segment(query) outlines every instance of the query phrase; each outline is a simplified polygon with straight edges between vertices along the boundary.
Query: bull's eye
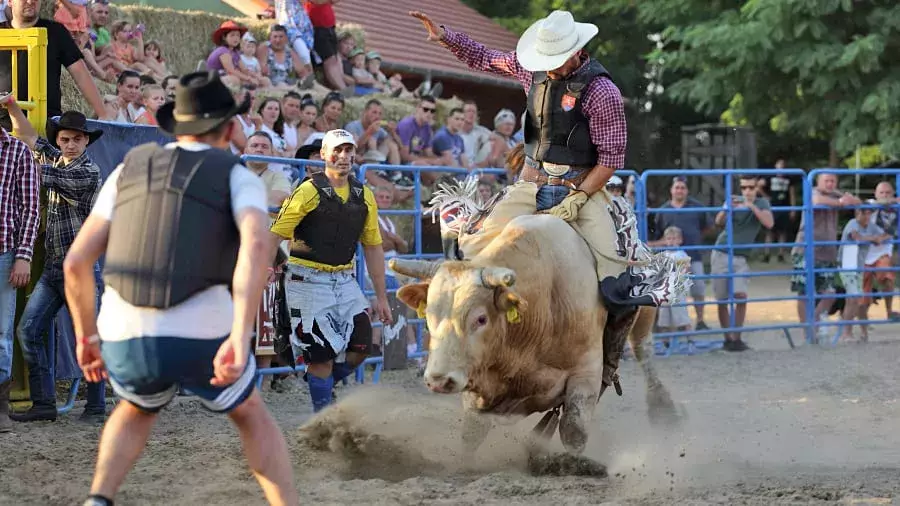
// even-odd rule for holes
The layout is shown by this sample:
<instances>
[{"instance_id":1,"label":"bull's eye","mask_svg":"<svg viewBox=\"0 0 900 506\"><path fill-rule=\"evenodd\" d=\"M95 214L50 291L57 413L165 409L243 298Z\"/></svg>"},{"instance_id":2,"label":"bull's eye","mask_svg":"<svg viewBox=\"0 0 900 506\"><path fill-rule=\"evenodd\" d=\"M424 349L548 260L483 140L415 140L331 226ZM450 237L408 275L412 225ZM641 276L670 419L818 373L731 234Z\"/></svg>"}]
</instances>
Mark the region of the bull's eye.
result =
<instances>
[{"instance_id":1,"label":"bull's eye","mask_svg":"<svg viewBox=\"0 0 900 506\"><path fill-rule=\"evenodd\" d=\"M476 326L479 327L485 326L487 324L488 320L486 315L480 315L476 320Z\"/></svg>"}]
</instances>

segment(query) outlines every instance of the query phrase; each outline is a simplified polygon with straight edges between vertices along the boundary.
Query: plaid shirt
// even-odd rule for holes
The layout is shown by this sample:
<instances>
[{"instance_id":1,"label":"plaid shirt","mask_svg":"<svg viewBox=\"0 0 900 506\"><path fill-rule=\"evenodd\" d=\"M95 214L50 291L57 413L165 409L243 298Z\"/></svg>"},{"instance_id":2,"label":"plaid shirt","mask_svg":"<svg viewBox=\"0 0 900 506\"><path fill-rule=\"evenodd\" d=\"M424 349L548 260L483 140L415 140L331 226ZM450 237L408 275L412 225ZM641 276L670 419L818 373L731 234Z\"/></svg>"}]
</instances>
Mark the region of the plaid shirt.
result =
<instances>
[{"instance_id":1,"label":"plaid shirt","mask_svg":"<svg viewBox=\"0 0 900 506\"><path fill-rule=\"evenodd\" d=\"M15 251L16 258L31 261L40 219L39 183L36 165L31 152L26 144L8 134L6 130L0 127L0 252Z\"/></svg>"},{"instance_id":2,"label":"plaid shirt","mask_svg":"<svg viewBox=\"0 0 900 506\"><path fill-rule=\"evenodd\" d=\"M623 100L620 91L610 79L600 76L591 81L583 95L582 109L589 122L590 137L598 153L598 164L615 169L621 169L624 165L627 135L627 131ZM444 27L445 33L442 43L460 60L473 69L516 78L522 85L527 93L533 83L533 74L520 65L514 51L507 53L487 48L461 32L456 32ZM579 72L588 64L587 60L575 73Z\"/></svg>"},{"instance_id":3,"label":"plaid shirt","mask_svg":"<svg viewBox=\"0 0 900 506\"><path fill-rule=\"evenodd\" d=\"M34 148L34 155L40 165L42 186L47 188L47 204L45 242L47 254L45 269L61 276L63 263L66 254L82 225L90 213L101 187L100 169L85 153L67 165L63 162L60 151L43 138L39 138Z\"/></svg>"}]
</instances>

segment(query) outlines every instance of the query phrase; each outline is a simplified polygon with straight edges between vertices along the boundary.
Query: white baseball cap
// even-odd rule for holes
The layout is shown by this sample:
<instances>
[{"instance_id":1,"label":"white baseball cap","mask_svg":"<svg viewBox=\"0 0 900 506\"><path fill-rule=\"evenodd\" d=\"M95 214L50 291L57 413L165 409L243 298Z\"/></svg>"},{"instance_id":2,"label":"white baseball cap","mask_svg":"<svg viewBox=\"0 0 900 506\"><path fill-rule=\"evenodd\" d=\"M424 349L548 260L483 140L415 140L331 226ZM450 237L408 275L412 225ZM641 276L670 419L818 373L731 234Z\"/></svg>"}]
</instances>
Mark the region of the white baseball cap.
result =
<instances>
[{"instance_id":1,"label":"white baseball cap","mask_svg":"<svg viewBox=\"0 0 900 506\"><path fill-rule=\"evenodd\" d=\"M340 129L336 129L327 132L322 140L322 145L323 149L328 150L333 149L341 145L350 144L356 147L356 142L354 136L346 130Z\"/></svg>"}]
</instances>

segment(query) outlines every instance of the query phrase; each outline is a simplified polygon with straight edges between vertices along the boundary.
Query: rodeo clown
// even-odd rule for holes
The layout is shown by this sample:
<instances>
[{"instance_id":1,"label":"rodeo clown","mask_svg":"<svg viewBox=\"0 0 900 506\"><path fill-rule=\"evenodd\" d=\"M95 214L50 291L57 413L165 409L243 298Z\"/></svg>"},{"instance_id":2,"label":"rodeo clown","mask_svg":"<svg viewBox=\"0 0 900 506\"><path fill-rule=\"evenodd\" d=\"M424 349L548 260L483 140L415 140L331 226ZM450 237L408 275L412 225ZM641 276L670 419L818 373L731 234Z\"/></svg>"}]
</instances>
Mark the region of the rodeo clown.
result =
<instances>
[{"instance_id":1,"label":"rodeo clown","mask_svg":"<svg viewBox=\"0 0 900 506\"><path fill-rule=\"evenodd\" d=\"M372 327L368 312L369 304L354 275L353 262L358 243L362 244L367 268L376 293L376 300L372 312L382 323L389 324L392 320L385 289L385 263L374 193L352 174L356 143L353 136L347 131L338 129L327 132L322 141L321 154L325 163L325 171L313 173L297 187L283 206L271 229L277 242L290 240L290 256L287 266L286 296L291 318L291 344L295 358L302 356L307 366L306 376L314 411L318 412L331 403L334 384L351 374L369 354L372 346Z\"/></svg>"},{"instance_id":2,"label":"rodeo clown","mask_svg":"<svg viewBox=\"0 0 900 506\"><path fill-rule=\"evenodd\" d=\"M507 53L489 49L467 35L435 24L427 15L413 10L409 15L421 21L428 33L428 40L442 44L470 68L516 78L526 91L526 112L523 125L525 162L518 180L485 206L473 205L463 189L454 194L451 187L443 189L432 202L442 218L442 237L455 239L444 246L447 257L455 258L471 257L489 243L515 217L539 212L550 213L570 223L589 245L595 258L600 290L610 315L605 334L617 334L605 356L617 364L626 336L617 330L626 328L640 306L656 306L681 300L690 283L683 267L662 255L655 255L639 240L634 212L625 199L613 196L604 188L616 170L624 166L627 131L622 96L605 68L583 48L598 32L596 25L575 22L570 12L557 10L530 26L520 38L515 51Z\"/></svg>"}]
</instances>

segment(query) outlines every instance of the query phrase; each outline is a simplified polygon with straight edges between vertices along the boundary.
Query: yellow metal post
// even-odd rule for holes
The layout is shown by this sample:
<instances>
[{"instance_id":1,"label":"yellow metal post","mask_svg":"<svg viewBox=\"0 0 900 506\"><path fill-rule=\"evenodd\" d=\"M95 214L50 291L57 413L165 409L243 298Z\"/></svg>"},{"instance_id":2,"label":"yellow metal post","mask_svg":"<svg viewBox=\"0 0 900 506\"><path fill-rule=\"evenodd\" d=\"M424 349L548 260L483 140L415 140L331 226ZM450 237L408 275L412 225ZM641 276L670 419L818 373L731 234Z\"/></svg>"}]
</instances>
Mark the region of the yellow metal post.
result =
<instances>
[{"instance_id":1,"label":"yellow metal post","mask_svg":"<svg viewBox=\"0 0 900 506\"><path fill-rule=\"evenodd\" d=\"M11 51L12 71L12 93L17 99L21 96L18 87L18 73L26 70L28 78L27 100L18 100L22 109L26 111L29 120L40 135L44 134L47 117L47 79L46 75L47 63L47 32L45 28L31 28L27 29L10 29L0 30L0 51ZM27 54L28 62L28 69L19 69L19 54L22 50Z\"/></svg>"},{"instance_id":2,"label":"yellow metal post","mask_svg":"<svg viewBox=\"0 0 900 506\"><path fill-rule=\"evenodd\" d=\"M45 128L47 120L47 32L45 28L31 28L29 29L8 29L0 30L0 52L11 51L12 92L20 106L26 113L29 121L40 135L45 135ZM16 323L20 318L25 306L26 297L32 290L43 269L44 259L44 235L42 230L35 242L31 280L27 288L19 291L17 299ZM26 366L17 342L14 338L13 385L11 400L23 400L29 398ZM20 95L18 73L25 70L28 78L27 100L19 100ZM19 69L19 54L22 50L27 54L28 69Z\"/></svg>"}]
</instances>

